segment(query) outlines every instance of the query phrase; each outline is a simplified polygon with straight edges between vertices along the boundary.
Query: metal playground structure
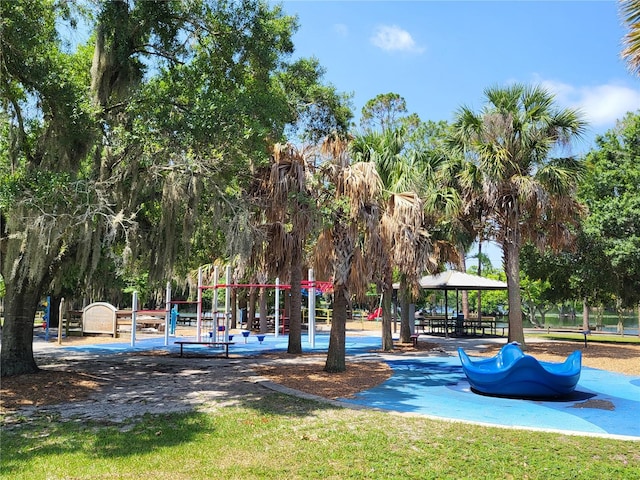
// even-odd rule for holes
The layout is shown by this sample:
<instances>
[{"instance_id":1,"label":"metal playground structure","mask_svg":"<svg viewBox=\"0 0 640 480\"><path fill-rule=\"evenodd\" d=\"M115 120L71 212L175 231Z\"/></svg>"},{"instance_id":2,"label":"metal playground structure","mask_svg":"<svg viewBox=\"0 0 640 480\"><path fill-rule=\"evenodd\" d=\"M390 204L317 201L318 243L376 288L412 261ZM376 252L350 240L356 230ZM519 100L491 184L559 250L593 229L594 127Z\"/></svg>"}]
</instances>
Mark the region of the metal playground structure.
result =
<instances>
[{"instance_id":1,"label":"metal playground structure","mask_svg":"<svg viewBox=\"0 0 640 480\"><path fill-rule=\"evenodd\" d=\"M196 304L196 342L205 342L210 340L228 343L232 314L231 293L232 289L245 288L275 288L274 320L275 324L274 335L279 336L282 317L280 313L280 293L291 289L291 285L281 284L278 278L271 284L248 284L232 283L230 266L224 267L224 281L221 282L220 267L214 266L213 285L204 285L202 266L198 270L197 301L172 300L171 282L167 282L165 296L165 312L164 345L168 347L170 335L175 335L175 329L177 314L175 307L181 304ZM311 348L315 348L316 322L315 323L316 297L316 291L327 292L332 286L331 282L315 280L313 269L308 269L308 280L301 281L301 288L308 290L308 342ZM131 332L131 346L135 346L136 340L135 336L137 316L139 312L137 291L133 293L131 320L132 324ZM213 295L211 312L204 312L203 305L203 293L208 290L212 290ZM219 306L219 292L224 290L224 307ZM211 329L205 328L209 322Z\"/></svg>"}]
</instances>

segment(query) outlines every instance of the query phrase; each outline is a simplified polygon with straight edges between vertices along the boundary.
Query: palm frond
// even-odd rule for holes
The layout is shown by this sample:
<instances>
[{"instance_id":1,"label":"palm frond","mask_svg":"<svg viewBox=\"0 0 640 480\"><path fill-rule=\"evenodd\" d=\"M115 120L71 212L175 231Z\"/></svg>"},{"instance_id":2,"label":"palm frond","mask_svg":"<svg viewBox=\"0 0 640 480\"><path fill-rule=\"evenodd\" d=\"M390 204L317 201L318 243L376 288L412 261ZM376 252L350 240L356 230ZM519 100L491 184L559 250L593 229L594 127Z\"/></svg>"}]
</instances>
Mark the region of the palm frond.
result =
<instances>
[{"instance_id":1,"label":"palm frond","mask_svg":"<svg viewBox=\"0 0 640 480\"><path fill-rule=\"evenodd\" d=\"M629 30L626 34L623 39L624 48L621 53L623 58L628 62L628 67L633 73L640 74L640 0L620 0L620 10L622 17L624 23L628 26Z\"/></svg>"},{"instance_id":2,"label":"palm frond","mask_svg":"<svg viewBox=\"0 0 640 480\"><path fill-rule=\"evenodd\" d=\"M351 217L355 219L361 214L361 211L366 205L375 204L382 191L382 183L375 166L374 162L358 162L343 170L342 193L349 199L351 211Z\"/></svg>"},{"instance_id":3,"label":"palm frond","mask_svg":"<svg viewBox=\"0 0 640 480\"><path fill-rule=\"evenodd\" d=\"M564 158L562 159L555 159L551 162L541 167L536 173L536 177L541 184L543 184L550 194L555 195L570 195L574 194L578 182L584 171L584 167L582 163L572 158Z\"/></svg>"},{"instance_id":4,"label":"palm frond","mask_svg":"<svg viewBox=\"0 0 640 480\"><path fill-rule=\"evenodd\" d=\"M316 273L316 278L326 279L333 278L334 272L335 257L334 248L334 241L331 229L325 229L319 234L314 250L314 254L312 257L312 264Z\"/></svg>"},{"instance_id":5,"label":"palm frond","mask_svg":"<svg viewBox=\"0 0 640 480\"><path fill-rule=\"evenodd\" d=\"M335 133L334 134L328 135L322 144L320 149L321 153L329 158L331 163L337 165L340 169L348 166L350 159L349 154L349 144L351 139Z\"/></svg>"},{"instance_id":6,"label":"palm frond","mask_svg":"<svg viewBox=\"0 0 640 480\"><path fill-rule=\"evenodd\" d=\"M289 270L290 254L294 247L294 237L289 230L286 225L280 222L275 222L270 224L266 225L268 231L267 236L267 242L263 244L264 252L264 269L277 276L286 279Z\"/></svg>"},{"instance_id":7,"label":"palm frond","mask_svg":"<svg viewBox=\"0 0 640 480\"><path fill-rule=\"evenodd\" d=\"M372 275L371 268L371 263L363 254L360 248L355 248L349 277L349 292L354 295L357 301L361 302L365 301L368 288L370 284Z\"/></svg>"}]
</instances>

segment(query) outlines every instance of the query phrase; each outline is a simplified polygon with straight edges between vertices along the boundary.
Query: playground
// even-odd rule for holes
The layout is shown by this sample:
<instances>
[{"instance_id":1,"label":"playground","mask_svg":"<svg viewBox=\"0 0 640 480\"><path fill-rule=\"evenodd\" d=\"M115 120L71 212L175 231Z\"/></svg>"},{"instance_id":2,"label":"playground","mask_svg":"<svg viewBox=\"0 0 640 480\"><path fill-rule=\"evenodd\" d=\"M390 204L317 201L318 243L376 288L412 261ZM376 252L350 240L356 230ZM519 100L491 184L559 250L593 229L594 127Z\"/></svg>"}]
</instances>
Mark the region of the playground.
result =
<instances>
[{"instance_id":1,"label":"playground","mask_svg":"<svg viewBox=\"0 0 640 480\"><path fill-rule=\"evenodd\" d=\"M460 345L475 356L492 355L506 340L499 338L446 339L441 337L421 338L417 347L402 344L393 354L381 354L376 322L351 322L347 338L348 372L331 376L321 371L328 344L328 331L318 330L315 347L310 348L305 334L303 340L305 354L301 356L286 355L287 336L270 334L261 340L253 333L246 338L236 332L229 333L232 339L228 358L219 358L221 350L215 346L195 345L179 357L179 347L173 341L166 347L162 337L141 335L135 347L125 340L106 337L87 337L59 347L53 342L36 341L34 346L38 360L45 370L39 376L40 387L20 382L18 386L3 382L3 411L10 420L13 411L25 416L54 411L64 416L86 416L91 419L105 415L121 419L128 416L193 409L220 395L220 388L231 398L248 394L255 395L266 386L297 395L311 395L315 398L338 400L340 404L422 415L433 418L510 427L623 438L640 439L640 423L634 413L639 410L640 373L637 360L640 350L638 345L601 345L591 341L584 351L584 367L576 392L566 399L542 401L504 399L484 396L471 392L455 352ZM556 360L581 344L532 340L529 344L532 354L543 359ZM55 398L45 399L46 392L55 392Z\"/></svg>"}]
</instances>

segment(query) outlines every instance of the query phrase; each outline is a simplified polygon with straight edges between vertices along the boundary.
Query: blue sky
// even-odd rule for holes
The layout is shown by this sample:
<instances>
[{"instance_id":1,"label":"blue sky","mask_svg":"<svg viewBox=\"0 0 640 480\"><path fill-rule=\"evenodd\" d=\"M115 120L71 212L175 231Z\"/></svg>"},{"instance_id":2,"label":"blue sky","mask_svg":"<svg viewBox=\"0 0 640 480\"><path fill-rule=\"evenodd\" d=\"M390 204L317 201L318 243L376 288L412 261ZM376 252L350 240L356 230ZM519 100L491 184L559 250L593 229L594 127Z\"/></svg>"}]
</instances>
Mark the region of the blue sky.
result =
<instances>
[{"instance_id":1,"label":"blue sky","mask_svg":"<svg viewBox=\"0 0 640 480\"><path fill-rule=\"evenodd\" d=\"M575 146L577 152L588 150L593 136L610 128L628 111L640 109L640 79L629 72L620 56L624 31L616 1L298 1L282 2L286 13L299 15L300 28L294 38L296 49L295 56L316 56L327 71L325 79L340 91L353 93L357 120L364 102L382 93L395 92L405 97L409 111L417 113L423 120L451 120L456 110L463 105L476 109L481 108L484 88L516 82L541 84L555 93L558 105L582 109L590 123L590 133L583 143Z\"/></svg>"},{"instance_id":2,"label":"blue sky","mask_svg":"<svg viewBox=\"0 0 640 480\"><path fill-rule=\"evenodd\" d=\"M353 104L357 121L363 104L380 93L396 92L405 98L409 112L416 113L424 120L452 120L457 109L464 105L476 110L482 108L484 88L517 82L542 85L554 93L558 106L580 108L591 125L586 136L571 149L577 154L588 151L595 136L609 130L626 112L640 109L640 79L629 72L620 56L625 29L615 1L300 1L282 1L285 13L298 15L300 27L294 38L296 50L293 58L316 56L326 71L325 80L343 92L353 93ZM494 266L501 266L500 253L495 247L490 253Z\"/></svg>"}]
</instances>

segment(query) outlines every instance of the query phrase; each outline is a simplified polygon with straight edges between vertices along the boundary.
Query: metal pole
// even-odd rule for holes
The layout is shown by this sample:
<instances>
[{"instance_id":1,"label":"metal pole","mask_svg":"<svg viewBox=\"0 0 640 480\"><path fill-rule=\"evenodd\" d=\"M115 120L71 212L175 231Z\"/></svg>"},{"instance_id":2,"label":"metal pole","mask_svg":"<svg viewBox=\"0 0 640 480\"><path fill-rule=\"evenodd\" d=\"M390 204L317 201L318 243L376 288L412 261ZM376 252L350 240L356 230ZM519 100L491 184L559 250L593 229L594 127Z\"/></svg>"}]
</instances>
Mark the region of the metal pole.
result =
<instances>
[{"instance_id":1,"label":"metal pole","mask_svg":"<svg viewBox=\"0 0 640 480\"><path fill-rule=\"evenodd\" d=\"M448 331L448 290L444 289L445 297L445 313L444 317L445 317L444 321L445 331L445 338L449 338Z\"/></svg>"},{"instance_id":2,"label":"metal pole","mask_svg":"<svg viewBox=\"0 0 640 480\"><path fill-rule=\"evenodd\" d=\"M230 326L231 306L231 269L230 265L227 265L226 268L225 283L226 281L225 302L225 322L224 341L227 342L229 341L229 330Z\"/></svg>"},{"instance_id":3,"label":"metal pole","mask_svg":"<svg viewBox=\"0 0 640 480\"><path fill-rule=\"evenodd\" d=\"M196 336L196 341L201 341L202 317L202 267L198 267L198 276L197 299Z\"/></svg>"},{"instance_id":4,"label":"metal pole","mask_svg":"<svg viewBox=\"0 0 640 480\"><path fill-rule=\"evenodd\" d=\"M218 341L218 289L219 267L214 265L214 272L213 287L214 285L212 300L212 322L211 331L210 335L213 340Z\"/></svg>"},{"instance_id":5,"label":"metal pole","mask_svg":"<svg viewBox=\"0 0 640 480\"><path fill-rule=\"evenodd\" d=\"M47 295L47 304L45 312L45 341L48 342L49 340L49 329L50 325L51 307L51 297Z\"/></svg>"},{"instance_id":6,"label":"metal pole","mask_svg":"<svg viewBox=\"0 0 640 480\"><path fill-rule=\"evenodd\" d=\"M309 294L308 301L308 307L309 311L308 318L308 331L309 341L311 348L315 348L315 285L314 270L309 268L308 273L309 286L308 293Z\"/></svg>"},{"instance_id":7,"label":"metal pole","mask_svg":"<svg viewBox=\"0 0 640 480\"><path fill-rule=\"evenodd\" d=\"M170 282L167 282L165 297L165 331L164 346L168 346L169 342L169 334L170 326L169 328L171 317L171 286ZM137 309L137 303L136 306Z\"/></svg>"},{"instance_id":8,"label":"metal pole","mask_svg":"<svg viewBox=\"0 0 640 480\"><path fill-rule=\"evenodd\" d=\"M63 315L63 311L64 297L62 297L60 301L59 308L59 315L58 322L59 320L58 332L58 336L57 341L58 345L61 345L62 341L62 329Z\"/></svg>"},{"instance_id":9,"label":"metal pole","mask_svg":"<svg viewBox=\"0 0 640 480\"><path fill-rule=\"evenodd\" d=\"M275 329L274 336L277 338L279 334L279 307L280 293L279 284L280 286L279 278L276 278L275 283L276 287L275 288L275 307L274 311L275 317Z\"/></svg>"},{"instance_id":10,"label":"metal pole","mask_svg":"<svg viewBox=\"0 0 640 480\"><path fill-rule=\"evenodd\" d=\"M132 295L132 302L131 325L131 347L135 347L136 339L136 330L137 314L137 310L138 296L137 291L134 291Z\"/></svg>"}]
</instances>

